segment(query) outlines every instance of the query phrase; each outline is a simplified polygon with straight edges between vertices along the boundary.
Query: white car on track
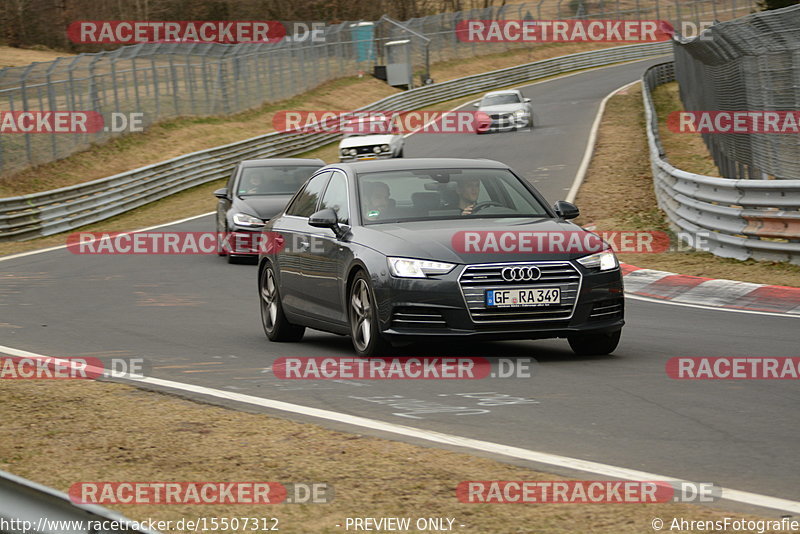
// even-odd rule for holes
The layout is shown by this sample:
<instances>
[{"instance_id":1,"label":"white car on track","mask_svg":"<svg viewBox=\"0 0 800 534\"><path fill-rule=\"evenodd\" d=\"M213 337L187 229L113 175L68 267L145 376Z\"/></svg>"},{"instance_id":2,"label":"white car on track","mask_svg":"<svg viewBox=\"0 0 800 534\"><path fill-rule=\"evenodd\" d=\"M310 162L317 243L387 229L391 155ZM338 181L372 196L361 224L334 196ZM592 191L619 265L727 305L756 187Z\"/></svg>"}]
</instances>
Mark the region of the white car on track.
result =
<instances>
[{"instance_id":1,"label":"white car on track","mask_svg":"<svg viewBox=\"0 0 800 534\"><path fill-rule=\"evenodd\" d=\"M509 90L494 91L486 93L479 102L474 104L478 111L487 115L490 120L488 124L478 128L477 133L484 133L494 131L508 131L533 127L533 112L530 98L525 98L519 90L513 89Z\"/></svg>"},{"instance_id":2,"label":"white car on track","mask_svg":"<svg viewBox=\"0 0 800 534\"><path fill-rule=\"evenodd\" d=\"M364 160L399 158L403 157L404 136L400 134L395 124L389 117L378 115L352 119L345 128L345 136L339 144L339 157L341 162L350 162Z\"/></svg>"}]
</instances>

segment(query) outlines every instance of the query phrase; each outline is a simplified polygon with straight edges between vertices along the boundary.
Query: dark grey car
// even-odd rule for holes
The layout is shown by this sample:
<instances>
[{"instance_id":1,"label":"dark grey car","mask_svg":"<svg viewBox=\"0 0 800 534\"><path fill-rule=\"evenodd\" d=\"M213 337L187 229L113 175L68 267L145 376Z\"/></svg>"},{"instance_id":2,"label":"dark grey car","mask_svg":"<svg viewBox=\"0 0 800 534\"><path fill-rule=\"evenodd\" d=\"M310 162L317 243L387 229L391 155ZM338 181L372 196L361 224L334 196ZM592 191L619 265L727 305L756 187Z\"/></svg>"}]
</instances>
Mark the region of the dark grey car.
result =
<instances>
[{"instance_id":1,"label":"dark grey car","mask_svg":"<svg viewBox=\"0 0 800 534\"><path fill-rule=\"evenodd\" d=\"M241 257L255 257L259 251L250 247L237 247L241 243L252 243L256 240L249 239L253 233L260 233L266 221L282 211L288 201L314 172L325 165L324 161L317 159L285 158L245 160L236 165L225 187L215 191L214 195L218 198L216 220L216 232L221 238L218 243L218 253L222 256L227 256L230 263ZM245 239L236 239L237 234L244 234Z\"/></svg>"},{"instance_id":2,"label":"dark grey car","mask_svg":"<svg viewBox=\"0 0 800 534\"><path fill-rule=\"evenodd\" d=\"M317 172L292 199L285 210L264 227L271 243L278 245L260 256L258 275L263 327L272 341L300 341L306 327L352 336L355 351L362 356L381 355L390 345L430 338L535 339L565 337L578 354L608 354L616 348L624 322L622 276L615 256L604 243L601 251L503 251L468 249L459 244L461 237L486 232L517 232L600 238L565 220L578 216L577 207L563 201L550 208L539 193L503 163L486 160L442 159L406 159L330 165Z\"/></svg>"}]
</instances>

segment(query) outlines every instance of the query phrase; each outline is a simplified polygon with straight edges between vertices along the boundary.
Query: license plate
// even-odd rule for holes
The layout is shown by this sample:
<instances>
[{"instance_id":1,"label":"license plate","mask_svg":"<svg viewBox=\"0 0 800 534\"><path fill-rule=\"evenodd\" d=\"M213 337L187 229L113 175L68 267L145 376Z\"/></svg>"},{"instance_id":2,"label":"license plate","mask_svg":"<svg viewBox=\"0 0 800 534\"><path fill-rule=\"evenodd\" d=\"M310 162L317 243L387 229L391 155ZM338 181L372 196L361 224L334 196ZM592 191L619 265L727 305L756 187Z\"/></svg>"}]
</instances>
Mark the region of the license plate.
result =
<instances>
[{"instance_id":1,"label":"license plate","mask_svg":"<svg viewBox=\"0 0 800 534\"><path fill-rule=\"evenodd\" d=\"M530 307L547 306L560 304L560 288L540 288L532 289L519 289L487 290L485 294L487 307Z\"/></svg>"}]
</instances>

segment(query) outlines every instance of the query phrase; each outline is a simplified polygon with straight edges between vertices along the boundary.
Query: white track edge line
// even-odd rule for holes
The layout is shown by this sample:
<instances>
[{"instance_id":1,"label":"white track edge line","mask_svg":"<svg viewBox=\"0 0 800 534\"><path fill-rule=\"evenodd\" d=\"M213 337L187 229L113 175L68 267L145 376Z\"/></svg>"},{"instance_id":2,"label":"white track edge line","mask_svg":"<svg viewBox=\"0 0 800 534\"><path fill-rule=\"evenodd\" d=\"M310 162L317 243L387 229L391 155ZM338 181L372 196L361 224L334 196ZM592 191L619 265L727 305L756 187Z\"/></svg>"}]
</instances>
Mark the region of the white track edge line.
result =
<instances>
[{"instance_id":1,"label":"white track edge line","mask_svg":"<svg viewBox=\"0 0 800 534\"><path fill-rule=\"evenodd\" d=\"M148 227L129 231L119 232L119 235L125 235L152 230L165 227L179 224L203 217L216 213L212 211L193 216ZM69 246L65 244L56 246L19 253L0 257L0 262L4 261L38 254L66 248ZM81 232L72 232L76 234ZM92 242L96 241L98 239L94 239Z\"/></svg>"},{"instance_id":2,"label":"white track edge line","mask_svg":"<svg viewBox=\"0 0 800 534\"><path fill-rule=\"evenodd\" d=\"M423 440L429 442L450 445L594 474L618 479L648 481L689 482L681 479L579 459L529 450L511 446L406 426L342 413L264 398L162 379L148 377L136 378L122 375L117 377L137 383L147 384L288 412ZM721 488L721 497L727 500L755 506L800 514L800 502L743 491L725 488ZM10 355L34 359L48 359L71 366L71 361L37 354L0 345L0 351Z\"/></svg>"},{"instance_id":3,"label":"white track edge line","mask_svg":"<svg viewBox=\"0 0 800 534\"><path fill-rule=\"evenodd\" d=\"M689 303L672 300L655 298L638 295L634 293L625 293L625 298L659 304L663 304L687 307L696 308L706 310L741 313L789 318L800 318L800 314L784 312L772 312L716 306Z\"/></svg>"},{"instance_id":4,"label":"white track edge line","mask_svg":"<svg viewBox=\"0 0 800 534\"><path fill-rule=\"evenodd\" d=\"M605 110L607 103L613 96L622 91L639 83L640 79L613 90L601 102L591 129L585 152L579 168L575 176L575 178L566 198L567 202L573 203L583 182L588 171L589 166L595 150L596 140Z\"/></svg>"}]
</instances>

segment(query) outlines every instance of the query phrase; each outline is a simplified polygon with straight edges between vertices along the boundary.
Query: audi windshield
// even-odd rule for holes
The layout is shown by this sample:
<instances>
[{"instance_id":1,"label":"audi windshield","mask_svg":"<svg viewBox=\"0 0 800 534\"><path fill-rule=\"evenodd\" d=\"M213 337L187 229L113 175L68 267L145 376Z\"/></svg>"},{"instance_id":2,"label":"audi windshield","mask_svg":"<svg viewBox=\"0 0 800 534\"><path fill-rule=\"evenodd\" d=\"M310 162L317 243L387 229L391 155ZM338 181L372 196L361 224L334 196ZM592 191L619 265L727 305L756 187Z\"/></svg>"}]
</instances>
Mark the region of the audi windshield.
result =
<instances>
[{"instance_id":1,"label":"audi windshield","mask_svg":"<svg viewBox=\"0 0 800 534\"><path fill-rule=\"evenodd\" d=\"M443 169L395 170L358 174L360 212L364 224L428 220L439 220L464 218L547 217L551 216L544 204L522 182L517 176L507 169Z\"/></svg>"}]
</instances>

